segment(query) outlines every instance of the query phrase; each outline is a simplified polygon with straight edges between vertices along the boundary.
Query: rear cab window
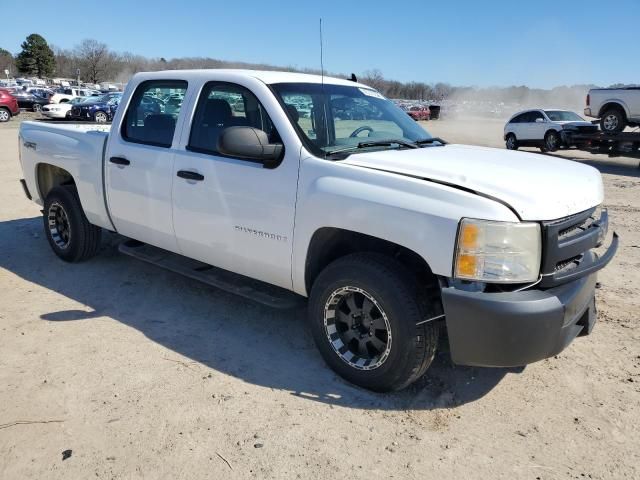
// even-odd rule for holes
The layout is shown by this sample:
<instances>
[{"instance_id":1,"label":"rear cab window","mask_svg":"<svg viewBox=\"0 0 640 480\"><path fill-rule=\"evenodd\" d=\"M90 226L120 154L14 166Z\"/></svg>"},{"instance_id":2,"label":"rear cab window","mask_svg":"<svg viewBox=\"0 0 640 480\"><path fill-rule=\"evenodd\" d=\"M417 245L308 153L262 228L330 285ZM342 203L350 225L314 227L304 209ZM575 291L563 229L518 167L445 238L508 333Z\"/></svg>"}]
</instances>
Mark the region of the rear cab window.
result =
<instances>
[{"instance_id":1,"label":"rear cab window","mask_svg":"<svg viewBox=\"0 0 640 480\"><path fill-rule=\"evenodd\" d=\"M168 108L166 103L169 98L176 95L184 97L188 85L186 81L178 80L152 80L140 83L133 95L123 121L121 133L123 139L129 142L168 148L172 145L177 120L181 107L181 103Z\"/></svg>"}]
</instances>

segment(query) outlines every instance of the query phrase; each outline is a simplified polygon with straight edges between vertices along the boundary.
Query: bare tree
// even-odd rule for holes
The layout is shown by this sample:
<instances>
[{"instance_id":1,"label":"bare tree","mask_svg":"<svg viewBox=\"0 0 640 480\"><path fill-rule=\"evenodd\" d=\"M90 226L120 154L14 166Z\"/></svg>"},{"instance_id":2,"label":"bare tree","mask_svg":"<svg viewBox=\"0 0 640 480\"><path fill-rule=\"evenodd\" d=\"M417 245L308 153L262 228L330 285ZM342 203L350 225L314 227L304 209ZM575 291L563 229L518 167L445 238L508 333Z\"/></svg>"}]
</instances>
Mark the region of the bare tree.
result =
<instances>
[{"instance_id":1,"label":"bare tree","mask_svg":"<svg viewBox=\"0 0 640 480\"><path fill-rule=\"evenodd\" d=\"M92 39L85 39L75 48L74 53L77 58L81 72L82 77L88 80L92 83L98 83L107 79L109 75L113 74L114 60L114 56L109 50L107 45L96 40Z\"/></svg>"},{"instance_id":2,"label":"bare tree","mask_svg":"<svg viewBox=\"0 0 640 480\"><path fill-rule=\"evenodd\" d=\"M370 86L375 89L380 91L384 93L385 89L388 85L388 81L385 80L382 72L378 69L371 70L365 71L361 80L364 83Z\"/></svg>"}]
</instances>

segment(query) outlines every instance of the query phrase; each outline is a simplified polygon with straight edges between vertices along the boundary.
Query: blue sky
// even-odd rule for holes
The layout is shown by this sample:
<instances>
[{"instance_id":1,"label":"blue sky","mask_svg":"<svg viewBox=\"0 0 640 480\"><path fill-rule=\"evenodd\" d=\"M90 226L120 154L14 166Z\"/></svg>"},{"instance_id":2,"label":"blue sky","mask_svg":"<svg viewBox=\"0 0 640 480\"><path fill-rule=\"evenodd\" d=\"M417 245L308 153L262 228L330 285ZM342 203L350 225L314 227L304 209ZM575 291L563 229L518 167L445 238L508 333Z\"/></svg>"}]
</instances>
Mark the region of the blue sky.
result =
<instances>
[{"instance_id":1,"label":"blue sky","mask_svg":"<svg viewBox=\"0 0 640 480\"><path fill-rule=\"evenodd\" d=\"M4 21L0 37L0 47L16 53L27 34L38 32L51 44L70 49L83 38L94 38L108 44L112 49L155 57L206 56L215 58L301 67L319 67L318 18L323 17L325 46L325 70L349 74L379 68L385 77L403 81L448 82L455 85L523 85L546 88L558 85L594 83L605 86L615 82L640 83L640 66L637 36L640 25L640 0L554 0L425 0L385 1L371 0L273 1L157 0L153 1L113 0L98 2L29 0L27 10L40 13L28 16L28 21ZM103 11L92 11L91 4L105 6ZM13 5L24 14L25 8Z\"/></svg>"}]
</instances>

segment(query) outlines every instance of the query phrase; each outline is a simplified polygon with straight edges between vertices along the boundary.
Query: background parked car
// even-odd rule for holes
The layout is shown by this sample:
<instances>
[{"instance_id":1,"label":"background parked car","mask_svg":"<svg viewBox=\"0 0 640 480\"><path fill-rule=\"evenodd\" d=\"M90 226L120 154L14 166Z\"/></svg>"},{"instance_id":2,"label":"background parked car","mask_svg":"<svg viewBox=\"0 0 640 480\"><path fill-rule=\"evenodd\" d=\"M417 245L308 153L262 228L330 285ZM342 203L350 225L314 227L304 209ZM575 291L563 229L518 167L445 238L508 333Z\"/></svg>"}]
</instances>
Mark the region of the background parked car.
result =
<instances>
[{"instance_id":1,"label":"background parked car","mask_svg":"<svg viewBox=\"0 0 640 480\"><path fill-rule=\"evenodd\" d=\"M111 121L122 96L122 93L110 93L94 98L89 96L85 101L72 106L70 116L73 119L87 121L94 121L100 123Z\"/></svg>"},{"instance_id":2,"label":"background parked car","mask_svg":"<svg viewBox=\"0 0 640 480\"><path fill-rule=\"evenodd\" d=\"M87 89L69 88L65 88L60 91L54 93L50 100L51 104L68 102L73 99L79 97L101 96L99 91Z\"/></svg>"},{"instance_id":3,"label":"background parked car","mask_svg":"<svg viewBox=\"0 0 640 480\"><path fill-rule=\"evenodd\" d=\"M412 106L407 110L407 114L412 118L417 121L425 121L430 119L430 111L429 107L423 106Z\"/></svg>"},{"instance_id":4,"label":"background parked car","mask_svg":"<svg viewBox=\"0 0 640 480\"><path fill-rule=\"evenodd\" d=\"M19 107L23 109L31 110L35 112L39 112L43 106L49 103L49 98L44 89L32 88L26 89L16 89L12 94L17 100Z\"/></svg>"},{"instance_id":5,"label":"background parked car","mask_svg":"<svg viewBox=\"0 0 640 480\"><path fill-rule=\"evenodd\" d=\"M41 113L45 116L52 119L66 119L71 118L71 111L72 107L90 99L90 97L76 97L71 100L59 103L54 103L48 104L42 107Z\"/></svg>"},{"instance_id":6,"label":"background parked car","mask_svg":"<svg viewBox=\"0 0 640 480\"><path fill-rule=\"evenodd\" d=\"M20 113L20 109L17 100L8 90L4 89L0 89L0 122L6 122L10 120L12 116L18 115Z\"/></svg>"},{"instance_id":7,"label":"background parked car","mask_svg":"<svg viewBox=\"0 0 640 480\"><path fill-rule=\"evenodd\" d=\"M597 126L585 120L574 112L557 109L536 109L519 112L512 116L505 126L504 131L504 137L507 149L515 150L522 146L529 146L538 147L543 151L554 151L563 146L562 131L570 131L580 133L592 133L598 130Z\"/></svg>"}]
</instances>

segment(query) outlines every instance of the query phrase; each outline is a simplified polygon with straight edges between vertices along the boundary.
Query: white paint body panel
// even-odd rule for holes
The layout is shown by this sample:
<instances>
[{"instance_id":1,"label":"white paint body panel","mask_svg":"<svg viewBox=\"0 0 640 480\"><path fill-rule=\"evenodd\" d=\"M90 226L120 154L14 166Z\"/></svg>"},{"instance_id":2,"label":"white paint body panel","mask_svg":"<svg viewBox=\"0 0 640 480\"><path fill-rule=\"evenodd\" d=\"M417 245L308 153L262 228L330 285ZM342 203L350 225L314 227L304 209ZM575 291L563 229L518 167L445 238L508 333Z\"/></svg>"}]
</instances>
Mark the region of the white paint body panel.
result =
<instances>
[{"instance_id":1,"label":"white paint body panel","mask_svg":"<svg viewBox=\"0 0 640 480\"><path fill-rule=\"evenodd\" d=\"M37 179L37 166L41 163L51 164L67 170L74 178L83 208L88 219L92 223L101 227L111 229L104 198L102 163L103 152L110 128L108 125L90 125L50 124L39 122L22 122L20 128L20 156L24 177L34 201L39 205L43 205L44 200L40 195ZM24 147L24 141L36 144L35 149Z\"/></svg>"},{"instance_id":2,"label":"white paint body panel","mask_svg":"<svg viewBox=\"0 0 640 480\"><path fill-rule=\"evenodd\" d=\"M432 147L398 152L393 150L355 155L348 158L345 163L398 172L460 186L500 200L511 206L523 220L552 220L583 211L601 203L604 195L601 175L597 169L572 161L538 154L464 145L448 145L444 147Z\"/></svg>"},{"instance_id":3,"label":"white paint body panel","mask_svg":"<svg viewBox=\"0 0 640 480\"><path fill-rule=\"evenodd\" d=\"M49 163L65 169L74 177L88 220L97 225L112 229L109 213L117 230L127 236L306 295L305 274L308 247L315 233L324 228L346 229L394 242L421 255L437 275L450 276L458 223L463 216L501 221L543 220L566 216L599 204L604 196L600 174L593 168L569 161L518 152L457 145L359 154L334 162L314 157L305 148L267 84L281 82L322 82L321 77L298 74L228 70L157 72L137 75L130 81L114 120L110 135L108 126L52 125L25 121L21 127L21 161L27 186L40 205L36 173L38 163ZM240 84L251 90L265 107L286 146L283 164L272 170L262 168L260 164L188 151L186 147L197 99L204 83L215 80ZM118 132L132 94L140 82L153 79L186 80L189 84L177 122L171 149L125 142ZM201 183L176 177L177 170L193 170L206 177ZM130 159L131 165L122 168L108 162L113 155ZM347 80L324 78L325 83L355 85ZM35 149L24 147L24 142L37 144Z\"/></svg>"}]
</instances>

